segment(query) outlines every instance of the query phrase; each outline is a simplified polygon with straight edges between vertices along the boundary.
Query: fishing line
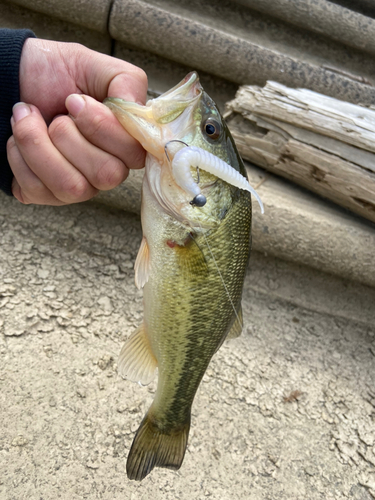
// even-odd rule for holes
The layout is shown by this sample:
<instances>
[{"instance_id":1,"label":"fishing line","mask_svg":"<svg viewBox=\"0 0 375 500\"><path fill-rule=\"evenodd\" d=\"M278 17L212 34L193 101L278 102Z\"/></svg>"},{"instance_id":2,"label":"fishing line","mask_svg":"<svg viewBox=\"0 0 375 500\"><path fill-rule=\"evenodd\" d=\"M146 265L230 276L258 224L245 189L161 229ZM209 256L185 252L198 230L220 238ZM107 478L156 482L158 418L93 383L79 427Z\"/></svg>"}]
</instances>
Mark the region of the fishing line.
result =
<instances>
[{"instance_id":1,"label":"fishing line","mask_svg":"<svg viewBox=\"0 0 375 500\"><path fill-rule=\"evenodd\" d=\"M240 319L233 303L232 299L230 295L227 287L225 283L220 270L217 263L212 251L202 227L199 221L197 221L197 222L200 227L207 246L219 275L222 282L225 290L233 309L237 319L242 328L243 327L243 323Z\"/></svg>"}]
</instances>

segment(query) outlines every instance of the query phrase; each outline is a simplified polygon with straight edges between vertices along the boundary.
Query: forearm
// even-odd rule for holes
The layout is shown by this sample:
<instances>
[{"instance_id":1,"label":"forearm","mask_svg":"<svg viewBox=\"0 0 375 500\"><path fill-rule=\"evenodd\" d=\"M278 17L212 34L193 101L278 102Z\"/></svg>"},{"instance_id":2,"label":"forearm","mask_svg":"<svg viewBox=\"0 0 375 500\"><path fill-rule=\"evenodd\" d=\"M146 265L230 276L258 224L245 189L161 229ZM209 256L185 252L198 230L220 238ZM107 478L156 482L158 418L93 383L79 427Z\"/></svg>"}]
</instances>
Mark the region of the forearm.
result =
<instances>
[{"instance_id":1,"label":"forearm","mask_svg":"<svg viewBox=\"0 0 375 500\"><path fill-rule=\"evenodd\" d=\"M11 196L11 187L13 175L8 162L6 148L7 141L12 134L10 119L12 115L12 108L14 104L20 100L19 77L19 69L21 54L24 42L27 38L36 36L29 30L16 30L0 29L0 133L0 189Z\"/></svg>"}]
</instances>

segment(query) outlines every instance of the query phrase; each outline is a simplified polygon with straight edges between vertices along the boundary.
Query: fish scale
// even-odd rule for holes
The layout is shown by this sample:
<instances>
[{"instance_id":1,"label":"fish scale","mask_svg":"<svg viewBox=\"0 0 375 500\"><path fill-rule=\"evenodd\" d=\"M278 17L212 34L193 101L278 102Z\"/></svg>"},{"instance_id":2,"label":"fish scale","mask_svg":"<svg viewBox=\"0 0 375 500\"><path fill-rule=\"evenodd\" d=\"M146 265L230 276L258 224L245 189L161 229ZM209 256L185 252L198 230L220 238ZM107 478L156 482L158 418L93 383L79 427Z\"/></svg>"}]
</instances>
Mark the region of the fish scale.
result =
<instances>
[{"instance_id":1,"label":"fish scale","mask_svg":"<svg viewBox=\"0 0 375 500\"><path fill-rule=\"evenodd\" d=\"M209 279L206 275L202 278L198 273L185 277L178 258L178 252L171 251L171 258L162 250L163 266L169 270L156 284L152 279L145 285L145 294L163 297L161 303L155 303L152 311L147 312L146 317L147 326L153 333L151 345L156 358L163 357L163 363L159 364L159 380L160 388L154 402L154 413L160 409L163 416L173 427L186 421L197 388L211 358L228 332L228 327L235 317L233 306L237 307L241 297L243 280L247 265L250 228L243 235L242 244L233 241L232 224L238 222L236 207L230 212L221 225L206 236L200 236L190 245L197 245L199 260L207 263ZM239 205L242 218L250 220L250 211L249 195L243 191L242 197L243 203ZM190 313L183 315L172 306L177 301L183 302ZM231 298L228 297L216 266L218 266ZM217 255L214 262L207 246L207 242ZM183 321L175 319L179 313ZM198 340L204 339L203 346ZM232 262L227 264L229 256Z\"/></svg>"}]
</instances>

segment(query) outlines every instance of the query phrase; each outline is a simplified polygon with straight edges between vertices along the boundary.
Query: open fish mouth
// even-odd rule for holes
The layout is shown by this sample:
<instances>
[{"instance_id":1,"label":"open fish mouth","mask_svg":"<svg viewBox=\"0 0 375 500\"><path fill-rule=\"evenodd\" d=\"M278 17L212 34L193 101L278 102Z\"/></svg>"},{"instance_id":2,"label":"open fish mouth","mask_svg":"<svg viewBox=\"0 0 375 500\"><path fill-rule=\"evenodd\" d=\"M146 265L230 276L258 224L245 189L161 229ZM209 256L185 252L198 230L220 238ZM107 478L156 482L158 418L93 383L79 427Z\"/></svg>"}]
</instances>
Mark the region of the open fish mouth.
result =
<instances>
[{"instance_id":1,"label":"open fish mouth","mask_svg":"<svg viewBox=\"0 0 375 500\"><path fill-rule=\"evenodd\" d=\"M176 119L186 108L195 104L200 99L203 89L199 81L198 73L194 72L191 72L178 84L174 87L160 96L156 99L150 100L146 103L146 106L152 105L154 120L162 124L166 124Z\"/></svg>"},{"instance_id":2,"label":"open fish mouth","mask_svg":"<svg viewBox=\"0 0 375 500\"><path fill-rule=\"evenodd\" d=\"M157 98L159 102L164 101L184 101L188 102L195 97L200 96L203 91L203 89L200 83L198 74L195 72L191 72L185 76L185 78L172 88L162 94ZM147 106L150 101L146 102L146 107Z\"/></svg>"}]
</instances>

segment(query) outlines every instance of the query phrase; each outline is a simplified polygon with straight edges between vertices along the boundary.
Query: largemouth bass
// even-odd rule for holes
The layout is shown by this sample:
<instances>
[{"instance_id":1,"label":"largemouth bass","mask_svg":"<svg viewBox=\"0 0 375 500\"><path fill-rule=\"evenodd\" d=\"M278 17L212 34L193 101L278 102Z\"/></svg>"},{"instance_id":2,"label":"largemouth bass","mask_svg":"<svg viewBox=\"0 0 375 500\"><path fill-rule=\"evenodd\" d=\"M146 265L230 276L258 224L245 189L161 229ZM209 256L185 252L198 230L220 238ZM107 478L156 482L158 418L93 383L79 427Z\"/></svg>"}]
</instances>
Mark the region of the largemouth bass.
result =
<instances>
[{"instance_id":1,"label":"largemouth bass","mask_svg":"<svg viewBox=\"0 0 375 500\"><path fill-rule=\"evenodd\" d=\"M241 296L250 250L251 220L251 199L244 166L228 129L212 99L202 90L197 73L190 73L179 85L144 106L110 97L105 101L123 126L147 151L142 193L142 208L141 212L143 239L135 264L136 284L144 292L144 321L123 346L118 363L120 372L123 377L145 384L150 383L158 367L158 384L154 400L138 429L127 460L127 474L130 479L141 480L155 467L180 468L186 449L190 425L191 406L198 387L212 357L226 338L238 336L242 328Z\"/></svg>"}]
</instances>

